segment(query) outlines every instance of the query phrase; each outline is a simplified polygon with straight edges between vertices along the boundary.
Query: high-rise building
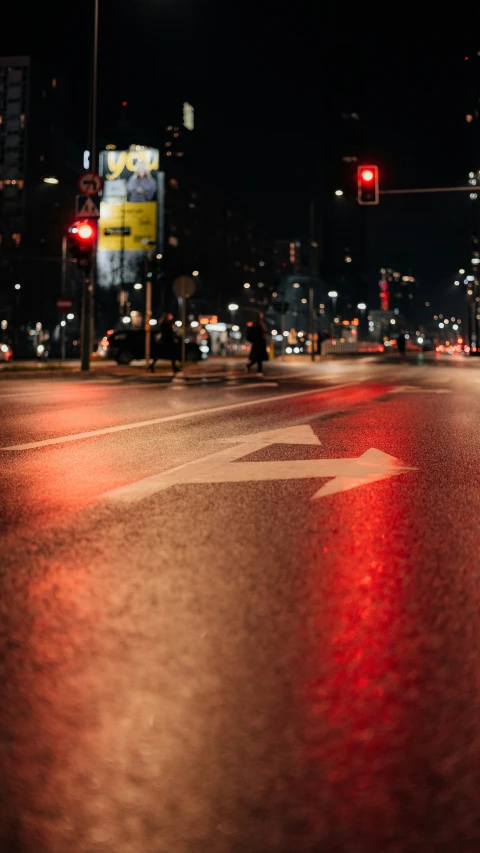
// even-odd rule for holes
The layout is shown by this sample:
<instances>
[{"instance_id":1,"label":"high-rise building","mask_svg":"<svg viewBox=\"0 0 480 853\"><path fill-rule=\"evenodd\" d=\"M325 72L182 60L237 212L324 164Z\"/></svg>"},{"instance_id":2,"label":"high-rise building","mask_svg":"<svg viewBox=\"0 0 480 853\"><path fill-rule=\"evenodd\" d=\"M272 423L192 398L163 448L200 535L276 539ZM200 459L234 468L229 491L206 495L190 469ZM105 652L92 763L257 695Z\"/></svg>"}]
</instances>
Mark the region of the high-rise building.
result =
<instances>
[{"instance_id":1,"label":"high-rise building","mask_svg":"<svg viewBox=\"0 0 480 853\"><path fill-rule=\"evenodd\" d=\"M73 215L76 176L82 171L82 151L67 140L67 108L66 89L61 78L45 66L38 64L28 56L0 57L0 308L1 318L15 323L33 321L49 322L55 320L55 302L60 288L62 235L69 215ZM21 284L21 299L15 298L14 284Z\"/></svg>"}]
</instances>

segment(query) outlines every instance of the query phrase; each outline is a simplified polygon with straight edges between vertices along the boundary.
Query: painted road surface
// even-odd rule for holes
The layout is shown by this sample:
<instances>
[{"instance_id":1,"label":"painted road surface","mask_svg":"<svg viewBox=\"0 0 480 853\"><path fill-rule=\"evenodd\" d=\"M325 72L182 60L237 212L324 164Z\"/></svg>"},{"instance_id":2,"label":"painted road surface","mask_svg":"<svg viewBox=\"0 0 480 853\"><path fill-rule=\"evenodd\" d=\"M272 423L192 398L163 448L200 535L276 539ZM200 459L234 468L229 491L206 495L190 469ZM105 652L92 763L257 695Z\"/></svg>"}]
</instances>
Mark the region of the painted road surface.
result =
<instances>
[{"instance_id":1,"label":"painted road surface","mask_svg":"<svg viewBox=\"0 0 480 853\"><path fill-rule=\"evenodd\" d=\"M294 850L331 852L477 851L480 845L480 705L479 464L480 371L463 364L383 365L370 361L312 368L296 378L270 366L269 389L259 383L186 388L70 379L12 380L0 382L2 492L0 778L0 837L3 851L158 853L289 853Z\"/></svg>"}]
</instances>

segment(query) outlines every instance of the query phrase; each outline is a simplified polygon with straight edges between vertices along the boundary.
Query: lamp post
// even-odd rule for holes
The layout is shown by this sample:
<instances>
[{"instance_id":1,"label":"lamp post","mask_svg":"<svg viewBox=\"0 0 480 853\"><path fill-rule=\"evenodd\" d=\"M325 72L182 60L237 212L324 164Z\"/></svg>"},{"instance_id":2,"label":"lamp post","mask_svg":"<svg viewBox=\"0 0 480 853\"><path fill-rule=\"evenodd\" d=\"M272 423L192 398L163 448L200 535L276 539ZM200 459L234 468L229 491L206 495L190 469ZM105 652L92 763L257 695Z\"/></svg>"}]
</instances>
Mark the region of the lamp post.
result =
<instances>
[{"instance_id":1,"label":"lamp post","mask_svg":"<svg viewBox=\"0 0 480 853\"><path fill-rule=\"evenodd\" d=\"M360 320L360 331L362 335L364 331L365 321L364 323L365 316L365 312L367 307L366 303L362 302L357 304L357 308L359 309L361 315Z\"/></svg>"},{"instance_id":2,"label":"lamp post","mask_svg":"<svg viewBox=\"0 0 480 853\"><path fill-rule=\"evenodd\" d=\"M332 309L334 317L336 316L336 312L337 304L338 293L337 292L332 290L328 292L329 299L330 297L332 301Z\"/></svg>"},{"instance_id":3,"label":"lamp post","mask_svg":"<svg viewBox=\"0 0 480 853\"><path fill-rule=\"evenodd\" d=\"M232 325L234 324L235 320L235 316L236 312L239 308L238 304L234 303L229 303L228 308L231 314L231 319Z\"/></svg>"}]
</instances>

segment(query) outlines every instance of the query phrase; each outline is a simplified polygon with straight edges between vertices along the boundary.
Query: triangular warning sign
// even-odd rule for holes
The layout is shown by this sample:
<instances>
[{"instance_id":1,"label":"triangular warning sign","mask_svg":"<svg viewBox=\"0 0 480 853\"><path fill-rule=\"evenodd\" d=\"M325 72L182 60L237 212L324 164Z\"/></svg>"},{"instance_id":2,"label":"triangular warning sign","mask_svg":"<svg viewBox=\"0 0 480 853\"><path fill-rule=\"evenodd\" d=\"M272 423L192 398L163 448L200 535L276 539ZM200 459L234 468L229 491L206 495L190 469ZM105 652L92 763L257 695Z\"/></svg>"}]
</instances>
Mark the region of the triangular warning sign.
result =
<instances>
[{"instance_id":1,"label":"triangular warning sign","mask_svg":"<svg viewBox=\"0 0 480 853\"><path fill-rule=\"evenodd\" d=\"M78 212L78 216L94 218L92 217L99 217L99 209L90 197L87 197L82 207Z\"/></svg>"}]
</instances>

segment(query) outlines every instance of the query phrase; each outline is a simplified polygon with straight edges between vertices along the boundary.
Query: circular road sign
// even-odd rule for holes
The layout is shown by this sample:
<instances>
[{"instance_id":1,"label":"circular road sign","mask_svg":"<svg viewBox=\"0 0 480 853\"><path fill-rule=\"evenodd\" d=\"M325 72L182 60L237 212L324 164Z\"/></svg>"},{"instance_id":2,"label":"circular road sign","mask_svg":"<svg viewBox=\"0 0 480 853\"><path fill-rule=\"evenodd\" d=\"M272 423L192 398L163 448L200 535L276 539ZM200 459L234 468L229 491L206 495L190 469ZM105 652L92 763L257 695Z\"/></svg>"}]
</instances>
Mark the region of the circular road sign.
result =
<instances>
[{"instance_id":1,"label":"circular road sign","mask_svg":"<svg viewBox=\"0 0 480 853\"><path fill-rule=\"evenodd\" d=\"M91 171L87 171L79 178L78 185L81 194L88 196L96 195L101 191L103 184L103 180L98 173Z\"/></svg>"},{"instance_id":2,"label":"circular road sign","mask_svg":"<svg viewBox=\"0 0 480 853\"><path fill-rule=\"evenodd\" d=\"M177 277L173 283L173 292L177 298L187 298L192 296L195 292L196 287L194 279L189 276L182 275L184 276Z\"/></svg>"}]
</instances>

